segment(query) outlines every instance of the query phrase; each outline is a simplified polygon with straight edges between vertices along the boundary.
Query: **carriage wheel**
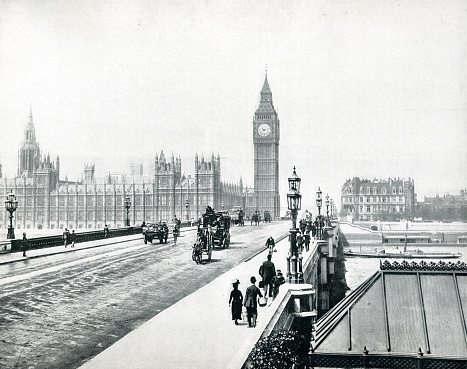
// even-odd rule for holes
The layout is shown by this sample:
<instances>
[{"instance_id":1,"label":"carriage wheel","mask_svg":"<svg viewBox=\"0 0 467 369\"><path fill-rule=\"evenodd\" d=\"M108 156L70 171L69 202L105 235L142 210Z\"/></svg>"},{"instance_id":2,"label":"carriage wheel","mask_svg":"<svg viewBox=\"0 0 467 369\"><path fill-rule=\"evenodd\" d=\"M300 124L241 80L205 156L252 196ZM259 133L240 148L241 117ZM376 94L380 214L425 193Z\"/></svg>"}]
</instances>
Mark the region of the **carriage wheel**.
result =
<instances>
[{"instance_id":1,"label":"carriage wheel","mask_svg":"<svg viewBox=\"0 0 467 369\"><path fill-rule=\"evenodd\" d=\"M192 260L196 262L196 257L195 248L193 248L192 253Z\"/></svg>"}]
</instances>

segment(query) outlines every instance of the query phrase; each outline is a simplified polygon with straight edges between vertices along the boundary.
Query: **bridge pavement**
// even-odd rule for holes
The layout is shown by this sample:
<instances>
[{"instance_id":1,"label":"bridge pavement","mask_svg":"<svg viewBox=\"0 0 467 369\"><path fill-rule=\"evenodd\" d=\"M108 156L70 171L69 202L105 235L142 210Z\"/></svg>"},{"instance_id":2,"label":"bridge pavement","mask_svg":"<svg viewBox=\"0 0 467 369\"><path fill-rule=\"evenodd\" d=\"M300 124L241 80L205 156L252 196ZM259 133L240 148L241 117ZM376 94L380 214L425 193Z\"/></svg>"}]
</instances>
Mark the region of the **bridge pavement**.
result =
<instances>
[{"instance_id":1,"label":"bridge pavement","mask_svg":"<svg viewBox=\"0 0 467 369\"><path fill-rule=\"evenodd\" d=\"M263 252L225 273L210 283L163 311L147 322L121 339L79 368L84 369L97 369L110 368L117 369L190 368L217 369L221 368L240 369L247 358L249 353L262 334L291 285L287 284L281 286L279 295L271 305L258 308L258 319L256 328L248 328L247 322L241 322L237 327L232 320L228 302L233 280L239 279L241 283L239 287L244 296L250 277L254 275L260 281L258 273L259 267L269 253L265 248ZM289 244L286 238L276 244L276 251L272 259L276 267L286 274L286 260ZM310 255L304 254L304 261Z\"/></svg>"}]
</instances>

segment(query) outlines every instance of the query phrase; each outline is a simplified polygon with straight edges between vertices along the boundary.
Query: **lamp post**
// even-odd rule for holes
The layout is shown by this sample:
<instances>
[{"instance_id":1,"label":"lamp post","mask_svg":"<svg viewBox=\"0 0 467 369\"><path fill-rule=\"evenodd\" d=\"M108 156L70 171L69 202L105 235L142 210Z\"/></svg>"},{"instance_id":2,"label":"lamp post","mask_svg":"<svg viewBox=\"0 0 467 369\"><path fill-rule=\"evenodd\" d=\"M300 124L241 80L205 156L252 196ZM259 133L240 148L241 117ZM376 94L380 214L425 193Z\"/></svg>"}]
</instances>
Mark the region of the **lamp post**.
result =
<instances>
[{"instance_id":1,"label":"lamp post","mask_svg":"<svg viewBox=\"0 0 467 369\"><path fill-rule=\"evenodd\" d=\"M320 211L322 204L322 196L321 198L322 193L319 186L317 193L316 191L317 198L316 199L316 204L318 208L318 218L317 231L318 239L320 239L321 231L321 218Z\"/></svg>"},{"instance_id":2,"label":"lamp post","mask_svg":"<svg viewBox=\"0 0 467 369\"><path fill-rule=\"evenodd\" d=\"M325 202L326 208L326 225L329 225L330 221L329 220L329 205L330 203L329 196L330 195L326 194Z\"/></svg>"},{"instance_id":3,"label":"lamp post","mask_svg":"<svg viewBox=\"0 0 467 369\"><path fill-rule=\"evenodd\" d=\"M289 283L293 283L297 284L303 282L302 257L298 249L296 241L296 235L298 231L296 227L297 214L301 207L301 199L300 188L301 178L296 173L296 169L294 166L292 176L288 178L289 190L287 194L287 199L288 209L290 210L292 218L292 227L290 230L290 247L287 259L287 275Z\"/></svg>"},{"instance_id":4,"label":"lamp post","mask_svg":"<svg viewBox=\"0 0 467 369\"><path fill-rule=\"evenodd\" d=\"M185 201L186 215L186 219L188 222L189 218L189 214L188 212L189 204L189 200L187 197Z\"/></svg>"},{"instance_id":5,"label":"lamp post","mask_svg":"<svg viewBox=\"0 0 467 369\"><path fill-rule=\"evenodd\" d=\"M130 226L129 211L129 210L131 206L131 200L129 196L128 195L125 199L124 204L125 207L127 212L126 222L126 226Z\"/></svg>"},{"instance_id":6,"label":"lamp post","mask_svg":"<svg viewBox=\"0 0 467 369\"><path fill-rule=\"evenodd\" d=\"M14 239L15 237L13 225L12 221L13 219L13 213L16 211L18 203L14 194L12 190L10 194L7 194L5 202L5 207L6 209L9 213L10 224L8 228L7 239Z\"/></svg>"}]
</instances>

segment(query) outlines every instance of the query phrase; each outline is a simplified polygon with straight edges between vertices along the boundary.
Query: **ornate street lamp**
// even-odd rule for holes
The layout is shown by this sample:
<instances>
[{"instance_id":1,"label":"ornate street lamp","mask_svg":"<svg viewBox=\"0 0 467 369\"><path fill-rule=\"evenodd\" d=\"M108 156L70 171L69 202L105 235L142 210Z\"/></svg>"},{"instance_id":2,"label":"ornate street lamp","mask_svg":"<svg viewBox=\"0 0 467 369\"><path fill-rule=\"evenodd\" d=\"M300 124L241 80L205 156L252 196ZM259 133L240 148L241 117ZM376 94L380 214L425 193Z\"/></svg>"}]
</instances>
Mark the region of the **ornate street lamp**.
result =
<instances>
[{"instance_id":1,"label":"ornate street lamp","mask_svg":"<svg viewBox=\"0 0 467 369\"><path fill-rule=\"evenodd\" d=\"M130 226L129 210L131 206L131 199L128 195L125 199L124 204L125 207L127 212L126 222L126 226Z\"/></svg>"},{"instance_id":2,"label":"ornate street lamp","mask_svg":"<svg viewBox=\"0 0 467 369\"><path fill-rule=\"evenodd\" d=\"M316 199L316 204L318 208L318 218L317 225L318 227L317 231L318 239L320 239L321 231L321 218L320 211L322 204L322 193L319 186L317 193L316 191L317 198Z\"/></svg>"},{"instance_id":3,"label":"ornate street lamp","mask_svg":"<svg viewBox=\"0 0 467 369\"><path fill-rule=\"evenodd\" d=\"M15 237L13 225L12 221L13 219L13 213L16 211L18 203L14 194L12 190L10 194L7 194L5 202L5 207L6 209L9 213L10 224L8 228L7 239L14 239Z\"/></svg>"},{"instance_id":4,"label":"ornate street lamp","mask_svg":"<svg viewBox=\"0 0 467 369\"><path fill-rule=\"evenodd\" d=\"M326 219L327 217L326 222L328 226L329 223L329 207L330 203L329 196L330 195L326 194L325 202L326 208Z\"/></svg>"},{"instance_id":5,"label":"ornate street lamp","mask_svg":"<svg viewBox=\"0 0 467 369\"><path fill-rule=\"evenodd\" d=\"M287 275L289 283L303 283L302 261L302 257L298 249L296 242L296 235L298 231L296 227L296 223L298 211L301 209L301 197L300 190L301 178L296 173L295 166L294 168L292 176L288 178L289 187L289 191L287 194L287 202L292 218L292 227L290 230L290 249L287 258Z\"/></svg>"},{"instance_id":6,"label":"ornate street lamp","mask_svg":"<svg viewBox=\"0 0 467 369\"><path fill-rule=\"evenodd\" d=\"M189 204L189 200L187 197L185 201L186 215L186 219L188 222L189 218L189 214L188 212Z\"/></svg>"}]
</instances>

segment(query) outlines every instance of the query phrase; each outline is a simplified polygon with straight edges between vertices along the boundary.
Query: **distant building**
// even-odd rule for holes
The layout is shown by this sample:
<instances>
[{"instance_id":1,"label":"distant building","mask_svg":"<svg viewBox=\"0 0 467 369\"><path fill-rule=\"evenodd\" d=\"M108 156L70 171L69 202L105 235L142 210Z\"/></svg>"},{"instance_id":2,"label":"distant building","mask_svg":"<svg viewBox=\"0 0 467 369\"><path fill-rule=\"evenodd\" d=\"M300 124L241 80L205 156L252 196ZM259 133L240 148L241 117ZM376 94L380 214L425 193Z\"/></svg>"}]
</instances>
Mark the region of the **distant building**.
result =
<instances>
[{"instance_id":1,"label":"distant building","mask_svg":"<svg viewBox=\"0 0 467 369\"><path fill-rule=\"evenodd\" d=\"M402 219L413 220L415 212L416 195L414 191L414 183L413 179L405 179L371 180L355 177L352 179L348 179L341 188L341 208L340 215L342 219L346 219L350 221L397 221Z\"/></svg>"},{"instance_id":2,"label":"distant building","mask_svg":"<svg viewBox=\"0 0 467 369\"><path fill-rule=\"evenodd\" d=\"M467 189L465 189L460 191L459 195L444 194L442 197L438 195L434 197L424 197L424 202L418 202L416 212L416 217L426 220L442 221L447 222L458 221L467 222Z\"/></svg>"},{"instance_id":3,"label":"distant building","mask_svg":"<svg viewBox=\"0 0 467 369\"><path fill-rule=\"evenodd\" d=\"M252 192L243 188L242 178L237 184L222 182L220 156L207 158L195 156L194 176L182 174L181 159L173 156L168 160L162 151L156 156L150 170L152 175L144 177L142 163L131 163L129 176L121 173L115 174L110 173L103 178L95 178L95 164L85 164L82 180L76 181L60 180L60 163L58 155L55 161L51 161L49 155L42 156L37 140L31 111L23 142L18 154L18 175L14 178L0 178L0 194L5 198L6 194L13 190L18 200L18 208L14 215L14 227L19 229L36 228L59 229L66 228L103 228L106 223L110 227L123 227L126 219L125 198L130 196L131 204L129 216L131 225L139 225L143 222L170 221L175 215L181 220L196 219L205 211L207 205L212 206L215 210L228 209L236 205L244 206L252 203ZM8 228L8 214L4 210L0 214L0 228Z\"/></svg>"}]
</instances>

